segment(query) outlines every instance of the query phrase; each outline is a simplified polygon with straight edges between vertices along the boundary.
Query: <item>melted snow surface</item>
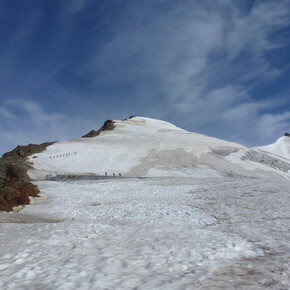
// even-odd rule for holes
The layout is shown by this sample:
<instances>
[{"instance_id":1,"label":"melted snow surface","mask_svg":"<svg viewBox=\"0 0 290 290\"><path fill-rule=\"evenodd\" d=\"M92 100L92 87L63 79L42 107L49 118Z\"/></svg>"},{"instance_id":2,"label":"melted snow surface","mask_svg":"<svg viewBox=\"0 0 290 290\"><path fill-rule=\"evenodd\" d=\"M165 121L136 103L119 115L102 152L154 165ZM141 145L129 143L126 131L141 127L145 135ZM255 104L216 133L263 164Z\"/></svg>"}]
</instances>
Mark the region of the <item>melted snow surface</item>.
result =
<instances>
[{"instance_id":1,"label":"melted snow surface","mask_svg":"<svg viewBox=\"0 0 290 290\"><path fill-rule=\"evenodd\" d=\"M83 138L58 142L50 146L43 152L29 157L35 169L29 172L30 176L37 181L51 176L69 174L113 175L119 175L132 177L141 176L153 177L164 176L193 176L200 177L206 175L217 176L233 174L247 176L271 176L276 173L290 179L290 163L278 157L272 155L273 162L264 163L260 160L244 158L252 149L238 144L194 133L190 133L164 121L140 117L136 117L122 121L115 120L115 129L111 131L104 131L99 136L91 138ZM289 167L280 164L286 162ZM277 160L281 162L276 167Z\"/></svg>"},{"instance_id":2,"label":"melted snow surface","mask_svg":"<svg viewBox=\"0 0 290 290\"><path fill-rule=\"evenodd\" d=\"M280 138L274 143L269 145L257 147L258 149L275 154L283 157L287 159L290 159L290 137L286 136L284 136Z\"/></svg>"},{"instance_id":3,"label":"melted snow surface","mask_svg":"<svg viewBox=\"0 0 290 290\"><path fill-rule=\"evenodd\" d=\"M18 215L30 215L30 223L13 223L1 224L1 244L6 246L0 248L0 289L205 289L212 289L217 286L224 289L265 289L265 285L269 285L269 289L287 289L289 282L289 182L285 180L278 183L265 180L242 178L158 178L141 179L131 178L120 178L101 180L38 181L43 199L25 207ZM45 222L53 219L58 222ZM3 215L9 217L9 213Z\"/></svg>"}]
</instances>

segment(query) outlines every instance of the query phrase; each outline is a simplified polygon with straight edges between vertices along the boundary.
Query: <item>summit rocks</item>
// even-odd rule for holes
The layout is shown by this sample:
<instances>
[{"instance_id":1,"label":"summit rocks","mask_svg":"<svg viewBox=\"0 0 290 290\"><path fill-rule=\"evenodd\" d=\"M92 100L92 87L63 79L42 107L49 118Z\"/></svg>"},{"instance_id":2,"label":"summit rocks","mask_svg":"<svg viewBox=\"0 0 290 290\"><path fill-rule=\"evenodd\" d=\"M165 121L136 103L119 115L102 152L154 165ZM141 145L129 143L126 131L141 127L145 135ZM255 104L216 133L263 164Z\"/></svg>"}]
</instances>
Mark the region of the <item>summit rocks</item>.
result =
<instances>
[{"instance_id":1,"label":"summit rocks","mask_svg":"<svg viewBox=\"0 0 290 290\"><path fill-rule=\"evenodd\" d=\"M114 121L110 120L106 120L104 124L98 131L92 130L88 133L82 136L82 138L90 138L98 136L102 131L114 130L113 129L115 128Z\"/></svg>"}]
</instances>

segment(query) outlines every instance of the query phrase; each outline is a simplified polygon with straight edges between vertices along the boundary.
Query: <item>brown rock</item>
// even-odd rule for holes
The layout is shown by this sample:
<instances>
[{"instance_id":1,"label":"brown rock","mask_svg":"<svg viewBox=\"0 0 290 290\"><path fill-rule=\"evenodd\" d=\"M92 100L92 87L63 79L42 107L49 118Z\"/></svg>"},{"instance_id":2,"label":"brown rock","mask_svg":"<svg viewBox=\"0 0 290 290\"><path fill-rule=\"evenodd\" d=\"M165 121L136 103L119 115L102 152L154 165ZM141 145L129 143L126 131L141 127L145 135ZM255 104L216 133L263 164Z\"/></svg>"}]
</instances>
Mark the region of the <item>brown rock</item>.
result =
<instances>
[{"instance_id":1,"label":"brown rock","mask_svg":"<svg viewBox=\"0 0 290 290\"><path fill-rule=\"evenodd\" d=\"M23 157L21 158L26 157L36 153L39 153L45 150L46 148L56 142L45 142L47 143L37 144L30 144L25 146L21 146L19 145L11 151L4 154L3 156L4 158L11 157L16 158Z\"/></svg>"},{"instance_id":2,"label":"brown rock","mask_svg":"<svg viewBox=\"0 0 290 290\"><path fill-rule=\"evenodd\" d=\"M98 131L92 130L88 133L82 136L82 138L89 138L98 136L102 131L111 130L113 130L115 128L114 121L110 120L106 120L104 124Z\"/></svg>"},{"instance_id":3,"label":"brown rock","mask_svg":"<svg viewBox=\"0 0 290 290\"><path fill-rule=\"evenodd\" d=\"M0 158L0 211L11 211L14 206L29 204L30 203L29 196L38 196L39 191L37 187L32 183L27 173L27 170L30 166L27 161L27 157L33 154L42 152L48 146L55 142L48 143L44 143L39 145L35 144L30 144L26 146L18 146L10 152L4 154L2 158Z\"/></svg>"},{"instance_id":4,"label":"brown rock","mask_svg":"<svg viewBox=\"0 0 290 290\"><path fill-rule=\"evenodd\" d=\"M98 136L100 133L99 131L91 130L90 132L83 136L81 137L84 138L89 138Z\"/></svg>"}]
</instances>

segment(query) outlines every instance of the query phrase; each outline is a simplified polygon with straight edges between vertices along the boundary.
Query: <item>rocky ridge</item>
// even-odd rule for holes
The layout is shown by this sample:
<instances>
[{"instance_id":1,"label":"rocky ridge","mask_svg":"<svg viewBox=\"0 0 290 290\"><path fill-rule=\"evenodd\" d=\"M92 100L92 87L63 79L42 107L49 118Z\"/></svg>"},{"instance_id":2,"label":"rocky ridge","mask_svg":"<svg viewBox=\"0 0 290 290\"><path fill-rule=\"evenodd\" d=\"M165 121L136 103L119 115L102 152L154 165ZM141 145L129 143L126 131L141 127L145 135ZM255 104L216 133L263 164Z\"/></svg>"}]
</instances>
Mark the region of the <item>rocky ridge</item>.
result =
<instances>
[{"instance_id":1,"label":"rocky ridge","mask_svg":"<svg viewBox=\"0 0 290 290\"><path fill-rule=\"evenodd\" d=\"M29 196L37 196L39 192L38 188L32 183L27 173L27 169L31 166L27 160L28 156L37 153L44 151L47 147L55 142L50 142L48 143L44 143L39 145L35 144L30 144L26 146L18 146L10 152L4 154L2 158L0 158L0 211L11 211L14 206L24 205L30 203Z\"/></svg>"}]
</instances>

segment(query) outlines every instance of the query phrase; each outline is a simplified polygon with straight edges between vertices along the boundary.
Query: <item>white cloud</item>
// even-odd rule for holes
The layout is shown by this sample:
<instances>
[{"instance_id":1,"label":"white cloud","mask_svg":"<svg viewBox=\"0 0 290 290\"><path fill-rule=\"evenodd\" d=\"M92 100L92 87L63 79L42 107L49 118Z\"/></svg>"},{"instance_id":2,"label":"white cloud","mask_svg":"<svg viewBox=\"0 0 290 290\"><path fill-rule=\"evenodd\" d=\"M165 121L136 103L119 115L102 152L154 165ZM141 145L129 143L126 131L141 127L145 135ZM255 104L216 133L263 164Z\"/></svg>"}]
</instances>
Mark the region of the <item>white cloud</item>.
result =
<instances>
[{"instance_id":1,"label":"white cloud","mask_svg":"<svg viewBox=\"0 0 290 290\"><path fill-rule=\"evenodd\" d=\"M289 98L276 95L268 99L257 99L252 92L256 85L277 78L286 71L284 67L275 67L267 57L268 53L284 47L285 39L276 32L289 25L290 1L232 1L228 0L202 1L183 0L179 1L128 1L106 28L106 37L100 38L99 29L95 36L95 53L93 59L89 56L85 63L77 64L74 72L86 79L87 73L95 77L89 84L91 92L96 88L97 94L92 93L90 103L90 116L96 114L98 119L105 118L117 118L121 115L127 117L126 112L164 119L187 129L247 144L263 144L278 136L290 121L285 117L288 113ZM15 99L2 105L0 112L1 119L0 128L13 145L13 131L18 143L37 142L78 136L95 127L91 118L84 120L66 114L46 111L39 103ZM83 94L54 82L59 70L66 66L62 65L53 65L44 75L41 69L31 72L21 80L25 85L42 94L43 98L53 96L82 101ZM90 0L77 0L61 5L60 30L59 39L69 39L73 32L71 26L76 13L84 13L87 4L95 7ZM254 130L262 131L264 121L269 126L271 134L259 134ZM10 66L8 62L2 75L4 79ZM92 108L92 104L96 105L96 112ZM94 41L87 41L93 46ZM101 100L100 95L108 100ZM83 105L81 111L87 110ZM22 95L28 96L30 92ZM75 115L79 113L76 108ZM90 33L95 30L91 28Z\"/></svg>"},{"instance_id":2,"label":"white cloud","mask_svg":"<svg viewBox=\"0 0 290 290\"><path fill-rule=\"evenodd\" d=\"M276 31L289 25L290 1L255 1L250 9L246 9L244 3L240 1L218 1L212 2L184 1L182 6L179 1L172 9L156 13L150 6L145 9L139 9L138 4L123 17L116 25L112 39L104 45L98 53L94 63L102 72L103 80L107 82L140 82L148 76L158 83L157 89L151 92L152 96L142 94L142 89L137 92L139 98L151 98L153 104L156 97L163 96L166 105L162 113L166 110L167 114L173 120L178 120L187 127L196 130L201 130L216 134L224 138L240 140L246 143L266 141L263 134L256 134L260 139L248 134L253 128L260 130L256 124L260 124L266 118L277 130L282 128L282 121L275 123L278 117L269 118L274 103L287 104L287 101L266 99L257 101L250 91L257 83L279 76L284 70L272 66L266 56L268 52L285 45L283 38L278 41L273 41L272 36ZM131 18L134 11L135 26L130 27Z\"/></svg>"},{"instance_id":3,"label":"white cloud","mask_svg":"<svg viewBox=\"0 0 290 290\"><path fill-rule=\"evenodd\" d=\"M69 2L70 8L74 14L75 13L79 12L90 2L92 1L89 0L70 0Z\"/></svg>"},{"instance_id":4,"label":"white cloud","mask_svg":"<svg viewBox=\"0 0 290 290\"><path fill-rule=\"evenodd\" d=\"M0 114L1 118L9 118L9 119L14 117L14 115L10 113L7 109L4 108L0 108Z\"/></svg>"},{"instance_id":5,"label":"white cloud","mask_svg":"<svg viewBox=\"0 0 290 290\"><path fill-rule=\"evenodd\" d=\"M272 136L276 136L281 137L277 133L283 132L283 133L289 130L290 118L290 113L289 111L284 113L278 114L265 114L260 117L253 131L254 131L257 137L257 139L262 140L268 140L272 138Z\"/></svg>"},{"instance_id":6,"label":"white cloud","mask_svg":"<svg viewBox=\"0 0 290 290\"><path fill-rule=\"evenodd\" d=\"M232 20L232 26L227 36L227 40L226 44L228 47L229 53L232 58L238 56L242 50L246 50L258 57L263 56L264 52L284 45L284 43L271 41L270 37L270 33L275 31L277 28L286 27L290 23L289 14L289 1L261 1L255 3L251 10L247 13L243 13L243 11L238 11Z\"/></svg>"},{"instance_id":7,"label":"white cloud","mask_svg":"<svg viewBox=\"0 0 290 290\"><path fill-rule=\"evenodd\" d=\"M18 145L26 145L29 143L40 143L49 141L53 141L71 138L78 138L93 128L97 129L99 125L95 123L95 121L90 118L86 119L59 113L50 112L46 112L41 105L35 102L27 101L19 99L13 99L2 104L0 112L1 117L0 128L1 135L0 154L11 150Z\"/></svg>"}]
</instances>

